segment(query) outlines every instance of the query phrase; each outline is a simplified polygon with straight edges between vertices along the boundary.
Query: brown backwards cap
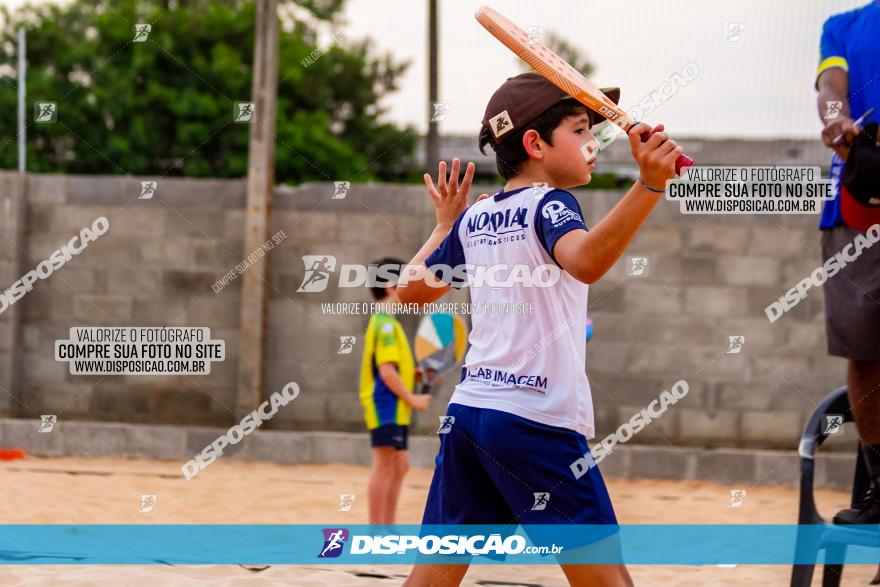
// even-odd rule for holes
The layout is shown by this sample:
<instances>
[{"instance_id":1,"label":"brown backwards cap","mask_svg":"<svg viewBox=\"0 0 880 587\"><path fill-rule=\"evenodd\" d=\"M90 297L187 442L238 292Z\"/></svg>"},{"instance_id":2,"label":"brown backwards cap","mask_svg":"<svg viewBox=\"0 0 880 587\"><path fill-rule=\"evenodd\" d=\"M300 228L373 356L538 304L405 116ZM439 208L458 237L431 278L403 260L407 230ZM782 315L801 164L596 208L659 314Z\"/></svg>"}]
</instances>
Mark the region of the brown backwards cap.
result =
<instances>
[{"instance_id":1,"label":"brown backwards cap","mask_svg":"<svg viewBox=\"0 0 880 587\"><path fill-rule=\"evenodd\" d=\"M563 99L572 99L565 92L535 72L528 72L507 79L492 96L488 103L482 123L483 127L488 127L496 144L501 142L514 131L524 127L545 111ZM600 89L615 103L619 103L620 89L615 87ZM602 116L587 108L591 126L603 121Z\"/></svg>"}]
</instances>

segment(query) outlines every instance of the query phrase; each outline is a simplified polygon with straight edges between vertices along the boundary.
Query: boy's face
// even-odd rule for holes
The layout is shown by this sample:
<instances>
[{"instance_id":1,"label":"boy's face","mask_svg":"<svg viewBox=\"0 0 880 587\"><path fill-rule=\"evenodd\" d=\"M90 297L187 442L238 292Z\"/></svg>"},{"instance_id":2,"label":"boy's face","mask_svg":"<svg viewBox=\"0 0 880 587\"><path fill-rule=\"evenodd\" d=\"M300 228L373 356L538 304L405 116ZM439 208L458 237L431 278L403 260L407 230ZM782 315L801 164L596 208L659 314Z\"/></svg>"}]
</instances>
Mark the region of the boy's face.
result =
<instances>
[{"instance_id":1,"label":"boy's face","mask_svg":"<svg viewBox=\"0 0 880 587\"><path fill-rule=\"evenodd\" d=\"M547 144L543 164L544 168L554 180L554 185L564 189L586 184L591 180L591 174L595 167L600 144L590 130L590 120L587 113L565 117L551 134L552 146Z\"/></svg>"}]
</instances>

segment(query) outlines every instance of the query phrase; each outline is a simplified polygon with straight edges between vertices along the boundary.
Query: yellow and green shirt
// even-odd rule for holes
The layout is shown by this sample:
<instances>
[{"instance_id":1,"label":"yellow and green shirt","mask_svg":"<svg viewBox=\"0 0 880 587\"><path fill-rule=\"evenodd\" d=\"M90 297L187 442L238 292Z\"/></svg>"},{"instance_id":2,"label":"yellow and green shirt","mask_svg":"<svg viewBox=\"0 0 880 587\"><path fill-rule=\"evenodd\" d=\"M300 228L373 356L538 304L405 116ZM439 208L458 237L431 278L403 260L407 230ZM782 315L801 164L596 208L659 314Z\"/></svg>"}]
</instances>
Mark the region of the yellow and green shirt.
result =
<instances>
[{"instance_id":1,"label":"yellow and green shirt","mask_svg":"<svg viewBox=\"0 0 880 587\"><path fill-rule=\"evenodd\" d=\"M410 425L411 409L407 403L400 399L386 386L379 375L378 366L385 363L396 363L401 380L408 390L413 391L415 380L415 365L408 341L400 324L393 316L383 313L378 313L371 316L365 335L365 346L361 364L360 385L360 400L364 409L367 428L371 430L387 424Z\"/></svg>"}]
</instances>

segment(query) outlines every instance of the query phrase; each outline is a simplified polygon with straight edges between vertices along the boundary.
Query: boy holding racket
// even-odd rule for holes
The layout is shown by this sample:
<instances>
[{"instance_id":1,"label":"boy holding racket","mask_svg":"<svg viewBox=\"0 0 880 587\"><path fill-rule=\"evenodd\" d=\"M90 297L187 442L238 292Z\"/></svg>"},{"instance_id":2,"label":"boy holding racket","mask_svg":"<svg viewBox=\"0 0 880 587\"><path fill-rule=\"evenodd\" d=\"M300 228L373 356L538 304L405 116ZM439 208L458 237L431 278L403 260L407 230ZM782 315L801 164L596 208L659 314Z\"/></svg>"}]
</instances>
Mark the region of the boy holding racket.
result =
<instances>
[{"instance_id":1,"label":"boy holding racket","mask_svg":"<svg viewBox=\"0 0 880 587\"><path fill-rule=\"evenodd\" d=\"M667 179L675 176L675 161L684 150L664 134L662 124L645 144L638 137L651 128L641 123L628 132L632 155L640 170L640 179L608 214L590 230L585 224L577 200L566 189L589 183L599 146L589 127L603 120L539 75L527 72L507 80L489 100L479 138L481 151L488 145L495 149L498 171L507 181L503 190L468 207L467 197L475 167L470 163L459 185L460 161L454 158L448 179L445 161L440 163L437 187L426 173L424 180L436 210L437 226L412 260L397 289L402 302L428 303L467 283L446 267L559 267L558 278L550 287L529 287L517 279L498 287L476 282L469 288L473 304L531 303L535 314L494 316L475 314L462 376L447 409L448 430L443 433L422 524L618 524L599 468L594 467L577 477L570 466L590 451L586 440L594 436L592 401L585 371L585 339L588 285L598 280L614 265L660 198ZM561 564L570 585L632 585L631 579L624 565ZM417 565L405 583L408 587L458 586L469 566L465 565ZM620 93L615 87L604 91L616 103Z\"/></svg>"}]
</instances>

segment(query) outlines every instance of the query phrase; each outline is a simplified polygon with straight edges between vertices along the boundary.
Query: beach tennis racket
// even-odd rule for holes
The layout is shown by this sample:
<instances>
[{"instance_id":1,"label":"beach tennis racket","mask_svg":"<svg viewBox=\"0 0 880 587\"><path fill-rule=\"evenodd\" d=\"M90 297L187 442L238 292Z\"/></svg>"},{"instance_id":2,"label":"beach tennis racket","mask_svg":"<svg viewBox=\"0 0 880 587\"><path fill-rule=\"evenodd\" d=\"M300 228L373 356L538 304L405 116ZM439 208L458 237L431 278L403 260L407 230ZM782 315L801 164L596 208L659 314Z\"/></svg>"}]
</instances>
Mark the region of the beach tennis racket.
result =
<instances>
[{"instance_id":1,"label":"beach tennis racket","mask_svg":"<svg viewBox=\"0 0 880 587\"><path fill-rule=\"evenodd\" d=\"M464 356L467 339L467 330L463 321L455 315L446 313L434 313L425 316L420 322L416 333L415 344L415 353L418 372L421 378L420 388L417 393L429 393L432 386L438 379L458 365Z\"/></svg>"},{"instance_id":2,"label":"beach tennis racket","mask_svg":"<svg viewBox=\"0 0 880 587\"><path fill-rule=\"evenodd\" d=\"M545 45L530 39L528 34L521 28L491 8L484 6L476 12L475 17L489 32L542 76L573 98L627 132L638 123L579 72ZM680 174L682 168L694 165L694 160L682 154L676 161L676 173ZM654 132L648 131L639 136L643 142L647 141Z\"/></svg>"}]
</instances>

